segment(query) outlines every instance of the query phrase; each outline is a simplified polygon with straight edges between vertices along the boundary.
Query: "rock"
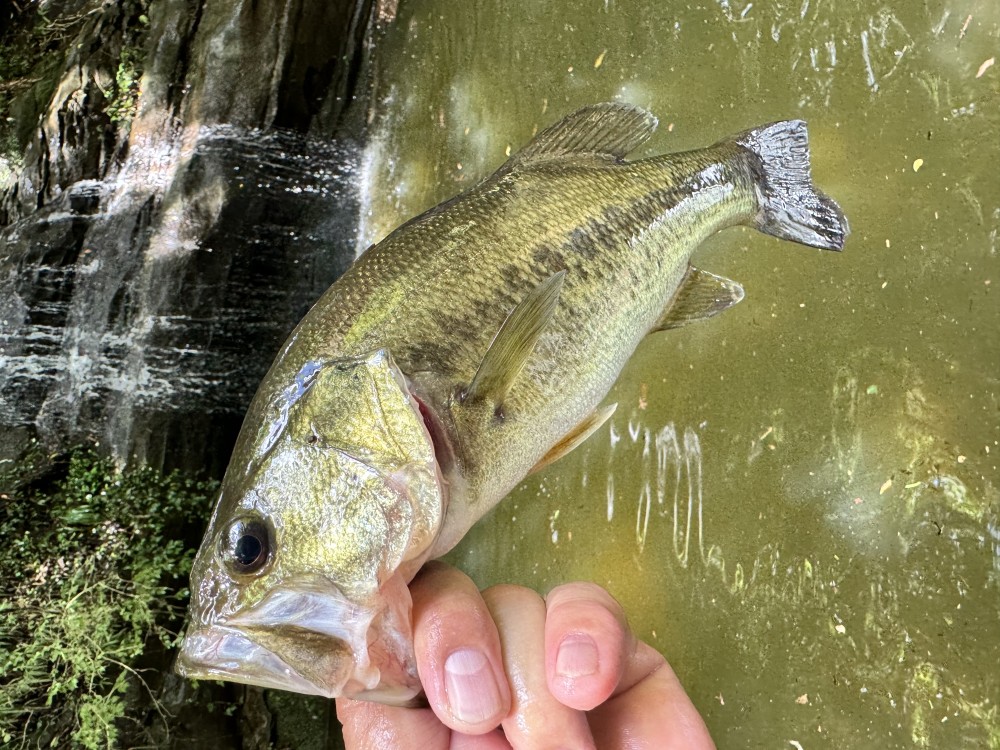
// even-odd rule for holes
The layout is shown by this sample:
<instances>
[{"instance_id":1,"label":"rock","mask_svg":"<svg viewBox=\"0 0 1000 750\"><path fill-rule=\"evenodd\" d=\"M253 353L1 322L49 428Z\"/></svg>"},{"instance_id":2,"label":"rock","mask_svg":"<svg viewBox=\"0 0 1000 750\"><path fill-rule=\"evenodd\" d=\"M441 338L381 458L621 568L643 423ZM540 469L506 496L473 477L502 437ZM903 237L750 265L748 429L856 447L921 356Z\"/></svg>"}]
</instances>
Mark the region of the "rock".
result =
<instances>
[{"instance_id":1,"label":"rock","mask_svg":"<svg viewBox=\"0 0 1000 750\"><path fill-rule=\"evenodd\" d=\"M246 406L281 343L304 312L354 258L358 205L353 179L365 123L366 57L378 15L367 3L306 0L271 3L162 0L150 3L64 5L54 11L83 16L75 36L64 40L65 65L32 132L21 166L5 181L0 198L0 422L0 460L16 457L32 437L54 447L94 440L119 460L221 475ZM29 90L16 100L28 111Z\"/></svg>"}]
</instances>

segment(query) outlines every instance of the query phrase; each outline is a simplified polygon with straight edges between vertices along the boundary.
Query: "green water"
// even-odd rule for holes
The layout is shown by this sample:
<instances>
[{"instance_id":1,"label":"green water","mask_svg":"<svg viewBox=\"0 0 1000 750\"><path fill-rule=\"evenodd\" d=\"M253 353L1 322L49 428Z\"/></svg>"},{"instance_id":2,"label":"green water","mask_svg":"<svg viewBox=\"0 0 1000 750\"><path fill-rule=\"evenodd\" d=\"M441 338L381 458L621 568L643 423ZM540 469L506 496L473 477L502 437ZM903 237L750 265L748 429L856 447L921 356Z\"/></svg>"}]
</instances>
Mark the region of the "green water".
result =
<instances>
[{"instance_id":1,"label":"green water","mask_svg":"<svg viewBox=\"0 0 1000 750\"><path fill-rule=\"evenodd\" d=\"M722 748L1000 748L1000 299L1000 65L980 68L1000 51L1000 5L995 0L882 3L808 0L789 2L462 2L402 2L380 49L364 239L369 241L491 171L536 131L579 105L615 98L645 106L660 116L661 128L643 154L693 148L762 122L797 116L810 122L815 179L848 213L853 232L843 255L813 251L742 230L731 230L705 243L694 263L745 284L747 301L715 320L646 339L609 398L620 404L611 424L568 458L526 482L472 532L451 557L483 586L505 580L545 589L564 581L587 578L607 586L624 604L636 629L668 656Z\"/></svg>"}]
</instances>

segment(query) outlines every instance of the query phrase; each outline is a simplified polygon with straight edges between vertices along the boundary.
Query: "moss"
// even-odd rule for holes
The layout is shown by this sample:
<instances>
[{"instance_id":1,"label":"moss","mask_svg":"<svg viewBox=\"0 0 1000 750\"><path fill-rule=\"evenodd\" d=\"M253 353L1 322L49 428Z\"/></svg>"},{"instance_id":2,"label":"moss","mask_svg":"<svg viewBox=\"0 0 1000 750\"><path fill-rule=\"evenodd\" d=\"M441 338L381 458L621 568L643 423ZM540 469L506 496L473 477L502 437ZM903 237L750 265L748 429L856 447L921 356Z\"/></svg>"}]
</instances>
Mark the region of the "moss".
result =
<instances>
[{"instance_id":1,"label":"moss","mask_svg":"<svg viewBox=\"0 0 1000 750\"><path fill-rule=\"evenodd\" d=\"M37 3L27 3L15 6L0 40L0 172L19 168L22 152L33 130L38 117L54 90L66 53L68 41L74 37L85 22L88 8L56 18L49 18Z\"/></svg>"},{"instance_id":2,"label":"moss","mask_svg":"<svg viewBox=\"0 0 1000 750\"><path fill-rule=\"evenodd\" d=\"M114 748L125 730L144 723L160 707L138 663L144 652L173 648L187 593L185 585L197 540L191 538L207 517L213 485L145 469L119 473L111 462L86 449L61 459L41 461L34 455L18 468L21 480L1 479L0 536L6 543L0 564L0 745ZM133 697L139 684L146 696L138 701Z\"/></svg>"},{"instance_id":3,"label":"moss","mask_svg":"<svg viewBox=\"0 0 1000 750\"><path fill-rule=\"evenodd\" d=\"M140 91L139 83L143 70L144 51L149 28L149 0L128 0L114 4L103 4L98 0L85 0L55 6L30 3L15 6L6 29L0 35L0 186L6 184L22 165L22 154L34 134L39 117L46 109L70 54L82 45L76 41L87 23L95 26L93 42L98 42L95 61L88 61L88 69L104 96L104 110L109 120L126 131L135 114ZM94 25L94 14L99 14L103 21Z\"/></svg>"},{"instance_id":4,"label":"moss","mask_svg":"<svg viewBox=\"0 0 1000 750\"><path fill-rule=\"evenodd\" d=\"M106 111L112 122L126 125L130 124L136 112L140 89L139 84L142 72L143 57L140 50L131 46L125 46L121 51L113 85L107 90L101 90L108 102Z\"/></svg>"},{"instance_id":5,"label":"moss","mask_svg":"<svg viewBox=\"0 0 1000 750\"><path fill-rule=\"evenodd\" d=\"M144 47L149 27L149 20L146 14L148 7L146 0L136 0L125 6L130 18L124 29L122 47L118 56L113 85L102 92L107 100L106 112L112 122L128 127L135 116L140 92L140 81L144 67Z\"/></svg>"}]
</instances>

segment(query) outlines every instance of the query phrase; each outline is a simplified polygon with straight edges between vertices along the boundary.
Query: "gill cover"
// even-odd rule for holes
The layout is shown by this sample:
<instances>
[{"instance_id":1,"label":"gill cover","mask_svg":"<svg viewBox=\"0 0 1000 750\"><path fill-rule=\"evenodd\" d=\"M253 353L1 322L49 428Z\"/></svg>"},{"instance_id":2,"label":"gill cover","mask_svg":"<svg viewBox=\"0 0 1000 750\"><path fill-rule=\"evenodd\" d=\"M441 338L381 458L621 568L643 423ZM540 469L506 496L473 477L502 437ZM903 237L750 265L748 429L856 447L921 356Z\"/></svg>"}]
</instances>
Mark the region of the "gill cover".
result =
<instances>
[{"instance_id":1,"label":"gill cover","mask_svg":"<svg viewBox=\"0 0 1000 750\"><path fill-rule=\"evenodd\" d=\"M442 519L444 498L431 440L406 381L387 351L379 350L359 358L305 363L292 382L263 409L266 419L248 445L240 445L224 481L220 501L194 565L190 623L177 667L188 677L231 680L329 696L375 696L386 702L402 702L419 690L412 650L409 593L405 585L428 555Z\"/></svg>"}]
</instances>

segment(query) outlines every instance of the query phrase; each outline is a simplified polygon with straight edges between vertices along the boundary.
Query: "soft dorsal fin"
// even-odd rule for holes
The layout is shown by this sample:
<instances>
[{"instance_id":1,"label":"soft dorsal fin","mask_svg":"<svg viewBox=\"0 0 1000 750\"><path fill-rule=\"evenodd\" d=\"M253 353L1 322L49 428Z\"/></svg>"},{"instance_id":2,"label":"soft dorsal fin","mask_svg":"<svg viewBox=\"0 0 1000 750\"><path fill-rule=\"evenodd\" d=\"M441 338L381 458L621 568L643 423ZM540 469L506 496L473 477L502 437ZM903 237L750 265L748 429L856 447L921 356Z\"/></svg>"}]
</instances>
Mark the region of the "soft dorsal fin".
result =
<instances>
[{"instance_id":1,"label":"soft dorsal fin","mask_svg":"<svg viewBox=\"0 0 1000 750\"><path fill-rule=\"evenodd\" d=\"M676 293L661 317L649 332L672 329L693 322L712 317L740 302L745 294L741 284L732 280L690 266Z\"/></svg>"},{"instance_id":2,"label":"soft dorsal fin","mask_svg":"<svg viewBox=\"0 0 1000 750\"><path fill-rule=\"evenodd\" d=\"M535 287L509 314L491 343L465 395L466 400L491 400L497 407L501 404L534 348L542 332L554 313L566 271L559 271Z\"/></svg>"},{"instance_id":3,"label":"soft dorsal fin","mask_svg":"<svg viewBox=\"0 0 1000 750\"><path fill-rule=\"evenodd\" d=\"M617 408L617 402L599 409L593 412L551 448L532 468L529 473L534 473L557 461L580 445L609 419Z\"/></svg>"},{"instance_id":4,"label":"soft dorsal fin","mask_svg":"<svg viewBox=\"0 0 1000 750\"><path fill-rule=\"evenodd\" d=\"M657 118L650 113L633 105L614 102L608 102L585 107L569 115L543 131L511 158L509 164L513 166L566 157L592 157L619 161L649 138L657 127Z\"/></svg>"}]
</instances>

